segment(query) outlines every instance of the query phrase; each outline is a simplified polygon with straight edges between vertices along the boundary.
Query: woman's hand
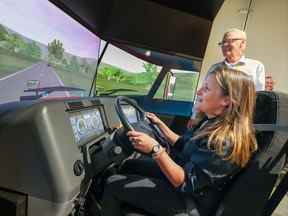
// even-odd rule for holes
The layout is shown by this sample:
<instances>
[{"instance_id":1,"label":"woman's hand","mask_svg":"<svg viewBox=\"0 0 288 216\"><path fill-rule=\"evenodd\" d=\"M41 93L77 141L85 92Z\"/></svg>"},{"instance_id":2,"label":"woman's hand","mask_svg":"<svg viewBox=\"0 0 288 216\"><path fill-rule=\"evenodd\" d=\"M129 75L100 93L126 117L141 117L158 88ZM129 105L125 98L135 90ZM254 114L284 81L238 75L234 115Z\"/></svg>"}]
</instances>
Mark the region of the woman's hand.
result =
<instances>
[{"instance_id":1,"label":"woman's hand","mask_svg":"<svg viewBox=\"0 0 288 216\"><path fill-rule=\"evenodd\" d=\"M151 122L157 125L161 124L163 122L159 119L161 118L159 118L153 113L147 112L145 113L147 117L151 120Z\"/></svg>"},{"instance_id":2,"label":"woman's hand","mask_svg":"<svg viewBox=\"0 0 288 216\"><path fill-rule=\"evenodd\" d=\"M127 134L127 135L132 143L135 149L143 153L149 153L152 151L152 147L157 144L157 141L152 138L148 135L144 133L136 131L129 131Z\"/></svg>"}]
</instances>

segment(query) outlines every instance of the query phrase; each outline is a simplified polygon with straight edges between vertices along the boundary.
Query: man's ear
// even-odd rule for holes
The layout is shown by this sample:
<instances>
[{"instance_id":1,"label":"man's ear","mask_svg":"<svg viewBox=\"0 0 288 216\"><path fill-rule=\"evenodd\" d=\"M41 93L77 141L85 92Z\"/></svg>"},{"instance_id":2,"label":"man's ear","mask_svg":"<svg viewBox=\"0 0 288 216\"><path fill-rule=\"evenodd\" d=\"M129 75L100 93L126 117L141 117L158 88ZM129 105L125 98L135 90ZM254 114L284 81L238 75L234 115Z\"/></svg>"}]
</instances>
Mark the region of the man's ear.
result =
<instances>
[{"instance_id":1,"label":"man's ear","mask_svg":"<svg viewBox=\"0 0 288 216\"><path fill-rule=\"evenodd\" d=\"M244 40L242 40L240 44L240 47L243 52L246 48L247 44L248 43Z\"/></svg>"}]
</instances>

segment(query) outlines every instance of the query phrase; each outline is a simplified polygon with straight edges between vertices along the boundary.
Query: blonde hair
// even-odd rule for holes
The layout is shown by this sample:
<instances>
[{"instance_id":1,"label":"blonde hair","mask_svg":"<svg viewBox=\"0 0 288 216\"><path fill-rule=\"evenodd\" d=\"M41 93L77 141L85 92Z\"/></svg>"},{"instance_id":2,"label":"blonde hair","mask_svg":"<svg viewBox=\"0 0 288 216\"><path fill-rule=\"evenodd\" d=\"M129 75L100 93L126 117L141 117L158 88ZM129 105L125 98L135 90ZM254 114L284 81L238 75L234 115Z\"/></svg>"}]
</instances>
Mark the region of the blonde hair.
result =
<instances>
[{"instance_id":1,"label":"blonde hair","mask_svg":"<svg viewBox=\"0 0 288 216\"><path fill-rule=\"evenodd\" d=\"M257 143L254 129L252 125L253 121L253 116L256 100L256 95L255 86L250 76L240 71L223 67L216 67L208 76L214 74L218 85L221 87L223 95L228 96L230 100L230 104L222 115L217 117L215 121L210 125L202 129L194 138L205 136L208 136L208 147L215 150L218 155L222 156L226 159L231 161L243 168L248 162L253 152L257 150ZM225 152L227 145L233 147L227 156L227 152Z\"/></svg>"}]
</instances>

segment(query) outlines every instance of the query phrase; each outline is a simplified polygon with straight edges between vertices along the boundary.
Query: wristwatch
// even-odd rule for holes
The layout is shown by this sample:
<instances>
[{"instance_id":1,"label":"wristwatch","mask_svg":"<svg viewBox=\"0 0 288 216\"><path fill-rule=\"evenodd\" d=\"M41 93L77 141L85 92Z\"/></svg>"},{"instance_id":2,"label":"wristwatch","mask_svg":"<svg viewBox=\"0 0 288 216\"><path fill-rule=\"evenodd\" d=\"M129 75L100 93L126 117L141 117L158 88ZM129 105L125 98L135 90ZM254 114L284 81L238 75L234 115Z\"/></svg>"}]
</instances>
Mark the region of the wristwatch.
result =
<instances>
[{"instance_id":1,"label":"wristwatch","mask_svg":"<svg viewBox=\"0 0 288 216\"><path fill-rule=\"evenodd\" d=\"M152 147L151 153L152 157L154 157L158 155L162 150L162 146L158 143L156 144Z\"/></svg>"}]
</instances>

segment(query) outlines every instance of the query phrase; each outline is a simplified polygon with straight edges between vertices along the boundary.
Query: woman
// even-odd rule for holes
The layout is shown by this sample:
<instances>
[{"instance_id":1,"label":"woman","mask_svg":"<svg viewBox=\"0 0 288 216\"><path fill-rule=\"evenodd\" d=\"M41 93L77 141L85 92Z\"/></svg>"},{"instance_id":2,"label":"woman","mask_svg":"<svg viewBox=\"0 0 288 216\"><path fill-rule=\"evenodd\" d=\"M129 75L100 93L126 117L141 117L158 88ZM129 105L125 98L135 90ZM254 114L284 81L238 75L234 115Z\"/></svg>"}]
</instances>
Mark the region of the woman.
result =
<instances>
[{"instance_id":1,"label":"woman","mask_svg":"<svg viewBox=\"0 0 288 216\"><path fill-rule=\"evenodd\" d=\"M198 101L196 106L198 111L204 113L205 117L201 120L197 126L180 137L172 131L157 117L152 113L146 114L162 131L171 145L172 152L168 154L162 146L158 144L156 140L141 132L131 131L127 133L134 146L138 151L151 154L161 175L156 174L154 166L151 176L145 167L145 163L150 163L146 160L130 162L138 165L143 163L143 173L140 169L120 175L110 176L104 189L103 204L103 216L122 215L121 211L122 205L128 204L154 215L206 215L217 206L224 187L238 171L246 166L252 154L257 148L252 122L255 103L255 86L250 77L244 73L236 70L224 68L217 68L208 74L201 88L197 93Z\"/></svg>"}]
</instances>

